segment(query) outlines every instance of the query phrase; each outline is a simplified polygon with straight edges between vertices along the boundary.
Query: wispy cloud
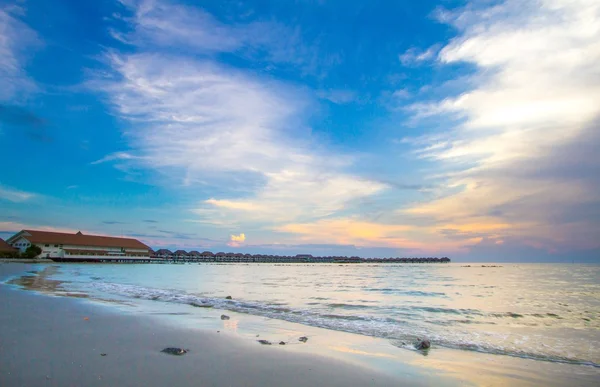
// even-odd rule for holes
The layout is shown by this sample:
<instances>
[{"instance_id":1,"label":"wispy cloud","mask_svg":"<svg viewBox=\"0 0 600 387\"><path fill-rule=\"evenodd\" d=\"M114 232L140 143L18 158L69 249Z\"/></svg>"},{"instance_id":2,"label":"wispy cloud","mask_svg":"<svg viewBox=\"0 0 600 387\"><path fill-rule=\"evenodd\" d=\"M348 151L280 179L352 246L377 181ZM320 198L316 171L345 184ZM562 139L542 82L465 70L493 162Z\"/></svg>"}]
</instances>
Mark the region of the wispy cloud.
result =
<instances>
[{"instance_id":1,"label":"wispy cloud","mask_svg":"<svg viewBox=\"0 0 600 387\"><path fill-rule=\"evenodd\" d=\"M37 115L31 111L20 106L10 105L0 103L0 125L5 124L15 130L23 133L33 140L47 143L53 141L53 137L49 134L47 121L43 118Z\"/></svg>"},{"instance_id":2,"label":"wispy cloud","mask_svg":"<svg viewBox=\"0 0 600 387\"><path fill-rule=\"evenodd\" d=\"M171 230L167 230L161 229L162 230L157 230L157 232L167 235L171 238L180 239L193 239L197 240L198 239L203 239L201 238L197 238L196 234Z\"/></svg>"},{"instance_id":3,"label":"wispy cloud","mask_svg":"<svg viewBox=\"0 0 600 387\"><path fill-rule=\"evenodd\" d=\"M347 175L321 171L315 166L311 169L293 168L291 165L289 169L268 174L268 183L254 197L234 200L226 200L210 199L205 201L200 209L201 214L207 209L217 210L228 215L232 219L243 219L263 223L278 223L299 220L317 219L323 217L330 216L351 206L354 200L374 195L389 187L382 183L358 178Z\"/></svg>"},{"instance_id":4,"label":"wispy cloud","mask_svg":"<svg viewBox=\"0 0 600 387\"><path fill-rule=\"evenodd\" d=\"M269 64L267 68L277 65L290 65L301 69L303 73L320 75L327 68L338 62L335 54L317 52L316 44L306 45L302 38L301 28L281 24L271 20L231 20L227 23L222 22L204 9L168 0L121 0L122 4L133 13L133 19L118 17L119 21L133 21L125 33L112 28L110 32L114 38L126 44L146 48L159 46L168 50L174 47L188 51L206 54L233 53L250 60L258 59Z\"/></svg>"},{"instance_id":5,"label":"wispy cloud","mask_svg":"<svg viewBox=\"0 0 600 387\"><path fill-rule=\"evenodd\" d=\"M0 200L5 200L18 203L19 202L25 202L32 199L36 197L36 194L23 191L21 191L6 187L0 185Z\"/></svg>"},{"instance_id":6,"label":"wispy cloud","mask_svg":"<svg viewBox=\"0 0 600 387\"><path fill-rule=\"evenodd\" d=\"M421 64L425 62L431 61L435 59L440 48L440 45L434 45L425 50L422 50L414 47L409 49L398 57L400 61L404 66L413 66Z\"/></svg>"},{"instance_id":7,"label":"wispy cloud","mask_svg":"<svg viewBox=\"0 0 600 387\"><path fill-rule=\"evenodd\" d=\"M398 99L406 99L412 96L411 95L410 91L405 88L403 88L401 89L395 90L391 95L393 98Z\"/></svg>"},{"instance_id":8,"label":"wispy cloud","mask_svg":"<svg viewBox=\"0 0 600 387\"><path fill-rule=\"evenodd\" d=\"M314 102L305 91L241 70L218 64L211 58L175 55L163 47L163 42L170 39L174 44L188 34L180 29L190 28L191 37L201 32L195 31L201 23L185 24L171 18L169 13L163 13L160 22L160 37L146 31L147 13L143 6L151 3L143 2L137 5L131 41L136 43L136 52L131 54L108 53L105 60L112 72L108 77L94 79L89 85L105 94L118 115L132 124L127 136L132 150L108 155L94 164L118 160L136 167L163 172L163 185L226 187L230 192L228 196L201 200L193 211L205 221L223 223L259 221L268 223L329 215L348 208L355 199L375 194L386 188L384 184L352 176L344 171L354 162L354 158L343 154L327 152L310 137L301 117L306 108ZM140 28L145 29L139 36L136 31Z\"/></svg>"},{"instance_id":9,"label":"wispy cloud","mask_svg":"<svg viewBox=\"0 0 600 387\"><path fill-rule=\"evenodd\" d=\"M93 165L104 163L112 161L127 160L139 159L140 157L131 154L126 152L115 152L104 157L91 163Z\"/></svg>"},{"instance_id":10,"label":"wispy cloud","mask_svg":"<svg viewBox=\"0 0 600 387\"><path fill-rule=\"evenodd\" d=\"M133 11L134 17L131 33L123 33L111 29L111 34L120 41L138 46L147 45L177 46L219 52L229 52L240 48L244 43L244 35L242 30L237 28L222 24L210 14L199 8L174 3L169 1L141 0L137 1L121 1L126 7Z\"/></svg>"},{"instance_id":11,"label":"wispy cloud","mask_svg":"<svg viewBox=\"0 0 600 387\"><path fill-rule=\"evenodd\" d=\"M527 3L509 0L487 8L470 5L455 11L438 11L439 19L456 27L460 34L439 51L439 61L446 64L467 63L475 66L476 70L470 80L471 89L455 97L414 106L414 112L447 122L460 121L451 131L438 133L420 146L420 155L455 170L447 176L450 192L460 190L444 198L412 207L407 212L454 223L454 229L478 219L479 225L508 224L496 233L528 241L536 240L549 249L556 248L598 247L598 243L589 230L600 230L600 218L593 208L598 208L600 201L595 193L600 189L600 181L594 177L600 165L599 156L589 153L589 149L600 146L598 118L600 114L600 75L597 64L600 54L600 4L595 1L581 0L566 2L547 0ZM566 219L574 210L582 215L577 219ZM579 156L578 147L586 154L586 159ZM588 209L587 215L579 210L583 207Z\"/></svg>"},{"instance_id":12,"label":"wispy cloud","mask_svg":"<svg viewBox=\"0 0 600 387\"><path fill-rule=\"evenodd\" d=\"M321 90L317 92L318 97L329 101L336 104L345 104L350 103L356 101L358 97L357 93L351 90L335 89L330 89L328 90Z\"/></svg>"},{"instance_id":13,"label":"wispy cloud","mask_svg":"<svg viewBox=\"0 0 600 387\"><path fill-rule=\"evenodd\" d=\"M420 253L429 252L455 252L464 251L466 247L479 243L480 239L472 237L453 240L449 238L445 240L436 235L435 228L429 227L422 227L406 224L387 224L365 221L358 218L346 217L337 217L339 218L324 219L308 223L292 223L275 227L275 231L282 233L289 233L300 236L299 240L305 243L319 243L345 245L354 245L362 247L382 247L398 249Z\"/></svg>"},{"instance_id":14,"label":"wispy cloud","mask_svg":"<svg viewBox=\"0 0 600 387\"><path fill-rule=\"evenodd\" d=\"M128 224L125 222L111 220L108 220L106 221L102 221L103 224L110 225L121 225Z\"/></svg>"},{"instance_id":15,"label":"wispy cloud","mask_svg":"<svg viewBox=\"0 0 600 387\"><path fill-rule=\"evenodd\" d=\"M40 127L46 124L45 120L28 110L17 106L13 106L4 104L0 104L0 122L5 122L9 124L20 126L29 127Z\"/></svg>"},{"instance_id":16,"label":"wispy cloud","mask_svg":"<svg viewBox=\"0 0 600 387\"><path fill-rule=\"evenodd\" d=\"M22 12L20 7L0 6L0 101L9 101L13 102L18 101L37 89L35 82L28 76L25 67L27 49L40 43L35 32L25 24L19 20L18 14Z\"/></svg>"},{"instance_id":17,"label":"wispy cloud","mask_svg":"<svg viewBox=\"0 0 600 387\"><path fill-rule=\"evenodd\" d=\"M78 231L82 231L84 233L93 234L95 233L89 233L84 230L78 230L67 228L51 226L35 224L28 223L10 222L0 222L0 232L7 233L15 233L24 229L29 229L36 230L57 232L74 233ZM98 233L94 235L99 235Z\"/></svg>"}]
</instances>

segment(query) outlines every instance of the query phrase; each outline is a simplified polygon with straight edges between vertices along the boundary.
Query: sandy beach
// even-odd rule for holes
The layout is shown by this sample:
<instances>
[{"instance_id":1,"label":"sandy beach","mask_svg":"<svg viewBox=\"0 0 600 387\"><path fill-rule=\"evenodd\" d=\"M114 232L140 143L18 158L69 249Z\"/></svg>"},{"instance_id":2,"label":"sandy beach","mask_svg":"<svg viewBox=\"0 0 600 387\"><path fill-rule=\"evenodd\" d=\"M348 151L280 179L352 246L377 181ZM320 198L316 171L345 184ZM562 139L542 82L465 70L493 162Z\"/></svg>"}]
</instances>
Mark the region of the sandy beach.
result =
<instances>
[{"instance_id":1,"label":"sandy beach","mask_svg":"<svg viewBox=\"0 0 600 387\"><path fill-rule=\"evenodd\" d=\"M155 319L121 315L106 308L84 303L74 299L44 296L0 286L0 385L4 387L47 386L163 386L167 385L186 386L346 386L353 385L386 386L401 385L406 381L322 356L284 352L276 346L269 347L249 344L214 332L180 329L161 324ZM26 265L0 264L0 278L22 272ZM160 352L164 347L180 346L190 350L185 356L171 356Z\"/></svg>"},{"instance_id":2,"label":"sandy beach","mask_svg":"<svg viewBox=\"0 0 600 387\"><path fill-rule=\"evenodd\" d=\"M222 310L197 308L186 305L171 305L161 313L151 315L132 308L126 313L120 306L87 299L80 294L59 297L47 295L53 285L52 280L33 280L38 291L27 291L11 285L0 284L0 386L207 386L406 386L429 385L444 386L483 385L487 386L592 385L600 374L598 369L436 347L426 356L421 352L398 349L385 340L353 334L227 312L232 317L232 321L219 321ZM14 263L0 263L0 283L28 272L52 266ZM262 338L269 338L275 345L262 346L252 337L232 333L231 326L257 325ZM277 345L281 331L307 334L310 338L308 345ZM182 315L190 311L201 314L208 324L180 323ZM182 347L190 351L183 356L172 356L160 352L167 347Z\"/></svg>"}]
</instances>

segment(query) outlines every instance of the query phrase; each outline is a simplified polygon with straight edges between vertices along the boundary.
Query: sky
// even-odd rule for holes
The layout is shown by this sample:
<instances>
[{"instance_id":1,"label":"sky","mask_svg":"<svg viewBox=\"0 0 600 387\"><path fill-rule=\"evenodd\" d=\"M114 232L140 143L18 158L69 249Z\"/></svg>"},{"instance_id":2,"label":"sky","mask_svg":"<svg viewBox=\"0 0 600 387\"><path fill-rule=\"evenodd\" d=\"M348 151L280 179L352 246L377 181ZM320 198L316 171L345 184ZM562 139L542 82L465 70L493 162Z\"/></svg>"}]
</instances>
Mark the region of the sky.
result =
<instances>
[{"instance_id":1,"label":"sky","mask_svg":"<svg viewBox=\"0 0 600 387\"><path fill-rule=\"evenodd\" d=\"M297 254L377 256L447 256L459 261L555 261L600 262L600 4L597 0L446 0L432 1L272 0L231 1L223 0L34 0L0 1L0 238L5 238L24 228L134 237L153 247L293 255Z\"/></svg>"}]
</instances>

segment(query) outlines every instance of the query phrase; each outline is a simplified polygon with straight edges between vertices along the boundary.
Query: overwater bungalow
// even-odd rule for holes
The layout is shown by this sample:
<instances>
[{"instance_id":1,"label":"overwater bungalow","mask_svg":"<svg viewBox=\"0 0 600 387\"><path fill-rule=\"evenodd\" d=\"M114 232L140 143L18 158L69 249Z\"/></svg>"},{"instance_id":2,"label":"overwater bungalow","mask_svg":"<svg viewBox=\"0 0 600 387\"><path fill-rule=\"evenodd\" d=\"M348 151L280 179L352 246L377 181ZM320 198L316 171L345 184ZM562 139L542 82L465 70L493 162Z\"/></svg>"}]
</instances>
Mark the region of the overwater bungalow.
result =
<instances>
[{"instance_id":1,"label":"overwater bungalow","mask_svg":"<svg viewBox=\"0 0 600 387\"><path fill-rule=\"evenodd\" d=\"M174 252L174 257L179 260L183 260L188 258L189 254L184 250L178 250Z\"/></svg>"},{"instance_id":2,"label":"overwater bungalow","mask_svg":"<svg viewBox=\"0 0 600 387\"><path fill-rule=\"evenodd\" d=\"M171 259L173 258L173 254L170 250L166 249L160 249L155 252L155 254L156 258L167 259Z\"/></svg>"},{"instance_id":3,"label":"overwater bungalow","mask_svg":"<svg viewBox=\"0 0 600 387\"><path fill-rule=\"evenodd\" d=\"M209 251L205 251L201 253L195 250L188 252L184 250L178 250L173 253L167 249L160 249L155 252L150 249L150 257L154 258L158 261L210 262L227 262L234 263L238 262L249 263L255 262L270 263L304 263L308 262L319 263L382 263L386 264L401 263L407 263L411 264L422 263L448 263L452 261L447 257L440 258L436 257L381 257L363 258L356 256L315 256L308 254L299 254L294 256L266 254L248 254L228 252L229 253L219 252L215 254Z\"/></svg>"}]
</instances>

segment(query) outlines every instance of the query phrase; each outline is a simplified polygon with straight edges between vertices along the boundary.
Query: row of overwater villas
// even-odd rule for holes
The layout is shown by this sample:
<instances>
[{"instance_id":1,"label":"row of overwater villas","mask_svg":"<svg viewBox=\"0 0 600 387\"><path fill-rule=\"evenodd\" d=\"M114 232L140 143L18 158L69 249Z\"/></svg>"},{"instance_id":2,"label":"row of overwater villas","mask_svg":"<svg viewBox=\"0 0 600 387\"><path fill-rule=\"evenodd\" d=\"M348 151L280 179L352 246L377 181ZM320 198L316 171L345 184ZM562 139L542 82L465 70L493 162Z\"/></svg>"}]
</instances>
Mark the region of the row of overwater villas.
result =
<instances>
[{"instance_id":1,"label":"row of overwater villas","mask_svg":"<svg viewBox=\"0 0 600 387\"><path fill-rule=\"evenodd\" d=\"M347 263L373 262L386 263L447 263L451 261L448 257L439 258L435 257L419 258L363 258L355 256L350 257L344 256L315 256L304 254L292 256L267 255L259 254L226 253L222 252L214 253L207 251L202 252L178 250L173 252L167 249L161 249L151 253L151 257L159 259L172 261L223 262L267 262L290 263L304 262Z\"/></svg>"}]
</instances>

